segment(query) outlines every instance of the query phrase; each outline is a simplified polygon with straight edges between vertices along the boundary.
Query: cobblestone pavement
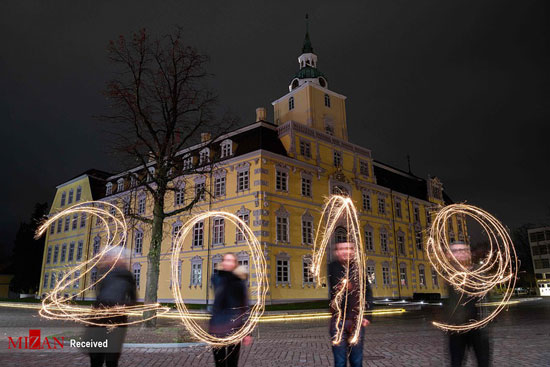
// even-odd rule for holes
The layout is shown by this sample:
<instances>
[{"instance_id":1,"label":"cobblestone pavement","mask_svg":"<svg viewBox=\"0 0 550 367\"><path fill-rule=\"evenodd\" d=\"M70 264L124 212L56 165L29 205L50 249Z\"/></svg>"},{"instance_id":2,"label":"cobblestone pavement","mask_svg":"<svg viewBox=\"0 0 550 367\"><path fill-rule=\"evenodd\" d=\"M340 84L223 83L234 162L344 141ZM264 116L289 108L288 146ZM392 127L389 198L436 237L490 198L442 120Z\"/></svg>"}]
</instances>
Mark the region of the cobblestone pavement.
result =
<instances>
[{"instance_id":1,"label":"cobblestone pavement","mask_svg":"<svg viewBox=\"0 0 550 367\"><path fill-rule=\"evenodd\" d=\"M445 334L429 325L434 310L429 310L408 312L400 315L376 317L373 323L368 327L364 347L364 366L448 366ZM242 348L240 366L282 367L305 366L332 366L333 361L328 335L326 320L260 324L255 333L255 340L252 346ZM540 300L511 306L508 311L503 312L491 326L494 366L550 366L550 300ZM51 335L67 329L67 323L45 320L35 317L37 311L0 308L0 365L5 367L44 366L89 366L87 355L66 347L60 351L18 351L8 350L8 336L28 335L29 327L42 329L44 334ZM183 348L125 348L118 366L213 366L212 352L203 345ZM466 366L476 366L475 359L470 351Z\"/></svg>"}]
</instances>

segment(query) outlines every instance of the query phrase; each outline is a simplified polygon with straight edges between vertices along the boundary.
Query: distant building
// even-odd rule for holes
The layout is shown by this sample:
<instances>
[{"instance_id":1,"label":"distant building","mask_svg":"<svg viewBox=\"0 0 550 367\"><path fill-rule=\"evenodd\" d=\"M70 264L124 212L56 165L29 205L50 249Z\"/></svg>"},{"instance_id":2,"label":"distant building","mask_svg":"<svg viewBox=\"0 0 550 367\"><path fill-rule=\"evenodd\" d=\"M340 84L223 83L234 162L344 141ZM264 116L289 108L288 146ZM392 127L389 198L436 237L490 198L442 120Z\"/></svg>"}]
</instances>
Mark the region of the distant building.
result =
<instances>
[{"instance_id":1,"label":"distant building","mask_svg":"<svg viewBox=\"0 0 550 367\"><path fill-rule=\"evenodd\" d=\"M542 296L550 296L550 226L542 227L530 229L528 230L528 234L536 281L537 283L537 293Z\"/></svg>"},{"instance_id":2,"label":"distant building","mask_svg":"<svg viewBox=\"0 0 550 367\"><path fill-rule=\"evenodd\" d=\"M346 97L329 89L327 77L317 69L317 58L307 33L299 59L299 71L291 78L288 92L273 102L274 123L266 121L266 109L258 108L256 122L226 134L215 142L212 148L190 147L182 152L182 167L189 165L199 166L215 157L218 163L213 174L173 179L176 186L185 181L186 188L168 193L165 201L168 211L189 203L197 188L206 187L212 193L198 202L193 211L222 210L235 214L248 223L264 248L268 263L269 290L267 303L295 302L327 299L328 289L316 285L309 271L314 234L325 198L332 193L342 193L350 196L358 207L363 240L367 254L367 267L375 298L410 298L424 294L442 295L445 288L442 280L431 266L426 253L426 230L430 224L430 212L433 207L450 203L441 181L435 177L422 178L375 160L369 149L349 142L345 104ZM166 231L162 243L158 297L160 302L173 302L171 287L178 284L186 303L202 303L213 299L210 277L223 253L231 251L236 254L241 265L250 266L250 254L241 234L224 219L212 218L196 225L185 244L177 280L170 280L170 256L174 235L190 216L185 212L165 219ZM146 175L151 167L140 166L112 175L97 171L90 171L58 187L51 213L85 200L101 200L118 205L124 213L130 208L141 215L151 218L153 201L147 189L135 185L132 174ZM47 293L69 267L88 259L105 244L105 232L96 220L75 217L55 223L47 233L40 294ZM150 232L138 225L128 235L126 246L132 251L131 268L138 285L138 298L143 299L146 285ZM468 240L465 218L454 218L450 223L449 239ZM90 284L96 275L93 269L83 284L66 292L70 294ZM346 237L346 228L336 228L331 244ZM255 285L255 273L251 266L250 287ZM84 298L93 298L93 290L88 290Z\"/></svg>"}]
</instances>

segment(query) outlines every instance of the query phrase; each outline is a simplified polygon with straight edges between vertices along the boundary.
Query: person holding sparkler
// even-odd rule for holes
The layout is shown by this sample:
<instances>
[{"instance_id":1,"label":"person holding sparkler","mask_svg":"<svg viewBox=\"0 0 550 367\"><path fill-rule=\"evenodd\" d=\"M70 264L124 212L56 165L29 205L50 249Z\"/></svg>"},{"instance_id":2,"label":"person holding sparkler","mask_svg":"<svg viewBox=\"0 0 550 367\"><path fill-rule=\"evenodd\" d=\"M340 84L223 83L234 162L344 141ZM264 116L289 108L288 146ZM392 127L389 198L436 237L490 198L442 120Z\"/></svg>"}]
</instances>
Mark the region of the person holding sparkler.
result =
<instances>
[{"instance_id":1,"label":"person holding sparkler","mask_svg":"<svg viewBox=\"0 0 550 367\"><path fill-rule=\"evenodd\" d=\"M226 337L238 330L244 325L248 316L249 309L246 279L248 274L247 269L242 266L238 266L237 258L235 254L231 253L225 253L216 274L213 277L212 281L215 291L215 295L209 327L209 333L217 337ZM236 342L238 343L214 348L214 357L216 367L237 367L239 358L240 346L240 342ZM252 342L252 337L248 335L243 340L243 344L246 346Z\"/></svg>"},{"instance_id":2,"label":"person holding sparkler","mask_svg":"<svg viewBox=\"0 0 550 367\"><path fill-rule=\"evenodd\" d=\"M100 280L96 287L96 300L93 305L93 309L108 309L111 307L136 305L136 287L134 278L132 274L128 269L129 250L113 247L104 254L97 266ZM89 354L92 367L101 367L104 363L108 367L117 367L127 329L128 316L124 315L115 316L98 319L97 322L106 326L86 326L85 340L107 341L107 348L90 348Z\"/></svg>"},{"instance_id":3,"label":"person holding sparkler","mask_svg":"<svg viewBox=\"0 0 550 367\"><path fill-rule=\"evenodd\" d=\"M449 337L449 348L452 367L461 367L467 350L469 346L474 350L479 367L485 367L490 365L491 353L488 331L486 328L474 328L464 332L450 332ZM445 302L443 311L446 318L447 323L459 325L469 323L475 320L483 320L484 316L485 307L475 305L483 300L482 298L469 295L459 292L452 286L448 285L449 296ZM463 242L454 242L449 245L451 252L447 255L449 259L456 263L457 270L463 267L469 272L474 268L470 246Z\"/></svg>"},{"instance_id":4,"label":"person holding sparkler","mask_svg":"<svg viewBox=\"0 0 550 367\"><path fill-rule=\"evenodd\" d=\"M330 309L331 313L330 332L333 343L332 347L335 367L345 367L349 358L350 367L362 367L364 328L372 321L372 316L360 315L358 311L362 297L365 297L367 311L372 308L373 294L367 279L365 293L360 295L357 263L354 258L356 251L354 242L342 242L335 245L336 260L329 265L328 274L328 279L330 290ZM363 318L358 340L354 340L355 330L359 317ZM342 329L341 338L337 336Z\"/></svg>"}]
</instances>

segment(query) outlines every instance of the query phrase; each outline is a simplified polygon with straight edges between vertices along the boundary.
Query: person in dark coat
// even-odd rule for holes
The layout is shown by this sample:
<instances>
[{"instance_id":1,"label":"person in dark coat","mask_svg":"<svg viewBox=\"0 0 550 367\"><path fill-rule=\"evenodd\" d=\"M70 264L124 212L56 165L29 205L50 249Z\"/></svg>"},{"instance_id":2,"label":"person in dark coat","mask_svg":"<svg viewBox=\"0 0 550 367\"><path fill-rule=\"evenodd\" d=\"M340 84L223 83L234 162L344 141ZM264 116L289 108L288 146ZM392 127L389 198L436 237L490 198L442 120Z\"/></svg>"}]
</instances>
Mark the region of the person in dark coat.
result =
<instances>
[{"instance_id":1,"label":"person in dark coat","mask_svg":"<svg viewBox=\"0 0 550 367\"><path fill-rule=\"evenodd\" d=\"M209 325L209 333L214 336L219 337L226 337L232 334L241 328L245 323L247 319L249 310L248 297L248 292L246 280L247 276L247 269L242 266L238 266L237 257L232 253L226 253L218 269L217 274L213 274L212 281L215 290L215 294L211 317ZM238 363L240 348L240 342L235 344L222 347L214 348L214 357L216 367L237 367ZM252 341L251 336L246 336L243 341L244 346L249 345Z\"/></svg>"},{"instance_id":2,"label":"person in dark coat","mask_svg":"<svg viewBox=\"0 0 550 367\"><path fill-rule=\"evenodd\" d=\"M136 287L134 278L132 274L128 269L127 255L127 251L123 249L120 258L116 261L120 249L115 247L111 250L106 252L97 266L98 270L98 279L106 275L96 286L96 299L92 307L96 309L103 309L123 305L128 306L135 305L136 301ZM106 349L96 348L89 350L89 354L92 367L101 367L104 363L108 367L117 367L120 356L127 329L126 323L128 322L127 316L114 316L93 320L96 322L107 326L88 326L85 333L85 339L90 340L101 341L108 340L108 346ZM109 271L109 270L114 263L114 267Z\"/></svg>"},{"instance_id":3,"label":"person in dark coat","mask_svg":"<svg viewBox=\"0 0 550 367\"><path fill-rule=\"evenodd\" d=\"M328 279L330 290L330 308L331 314L330 329L330 333L333 343L332 347L335 367L346 367L348 358L351 367L362 367L364 331L365 327L371 323L372 319L372 315L359 315L360 297L364 297L366 310L371 310L373 298L371 287L367 279L365 286L365 294L359 294L359 281L357 277L357 265L354 260L355 254L355 243L343 242L335 244L335 250L336 260L329 264L328 273ZM338 312L338 308L345 309L345 318L340 321L338 326L343 330L342 340L338 344L334 344L337 333ZM358 317L363 319L358 343L354 345L350 345L349 340L354 333ZM335 301L336 295L344 285L347 289L348 296L341 299L340 302ZM348 266L350 267L349 272L350 278L346 280L346 275Z\"/></svg>"},{"instance_id":4,"label":"person in dark coat","mask_svg":"<svg viewBox=\"0 0 550 367\"><path fill-rule=\"evenodd\" d=\"M488 331L486 327L474 329L466 332L450 332L448 337L451 367L460 367L464 361L467 349L470 347L474 350L479 367L486 367L490 365L491 351ZM485 316L485 307L475 305L484 300L483 299L464 294L454 289L451 285L447 285L449 297L443 303L443 308L444 322L450 324L457 325L469 323L474 320L482 320ZM450 244L451 251L457 261L468 269L473 269L470 246L463 242L455 242Z\"/></svg>"}]
</instances>

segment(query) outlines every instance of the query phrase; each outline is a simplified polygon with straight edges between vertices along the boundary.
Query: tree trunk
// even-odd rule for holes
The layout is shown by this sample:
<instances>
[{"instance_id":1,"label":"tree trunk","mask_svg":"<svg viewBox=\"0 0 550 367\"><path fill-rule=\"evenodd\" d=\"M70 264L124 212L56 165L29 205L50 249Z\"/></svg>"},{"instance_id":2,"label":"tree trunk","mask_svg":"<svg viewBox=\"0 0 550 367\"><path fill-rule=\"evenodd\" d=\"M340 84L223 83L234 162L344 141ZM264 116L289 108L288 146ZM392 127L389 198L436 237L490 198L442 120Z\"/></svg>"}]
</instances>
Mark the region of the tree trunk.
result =
<instances>
[{"instance_id":1,"label":"tree trunk","mask_svg":"<svg viewBox=\"0 0 550 367\"><path fill-rule=\"evenodd\" d=\"M157 192L157 197L154 202L153 217L151 240L148 256L147 278L144 302L146 304L157 303L158 289L159 271L161 247L163 236L164 206L164 195L165 191L160 188ZM153 318L145 322L145 327L156 327L156 318ZM148 311L143 314L144 319L150 317L156 314L156 311Z\"/></svg>"}]
</instances>

